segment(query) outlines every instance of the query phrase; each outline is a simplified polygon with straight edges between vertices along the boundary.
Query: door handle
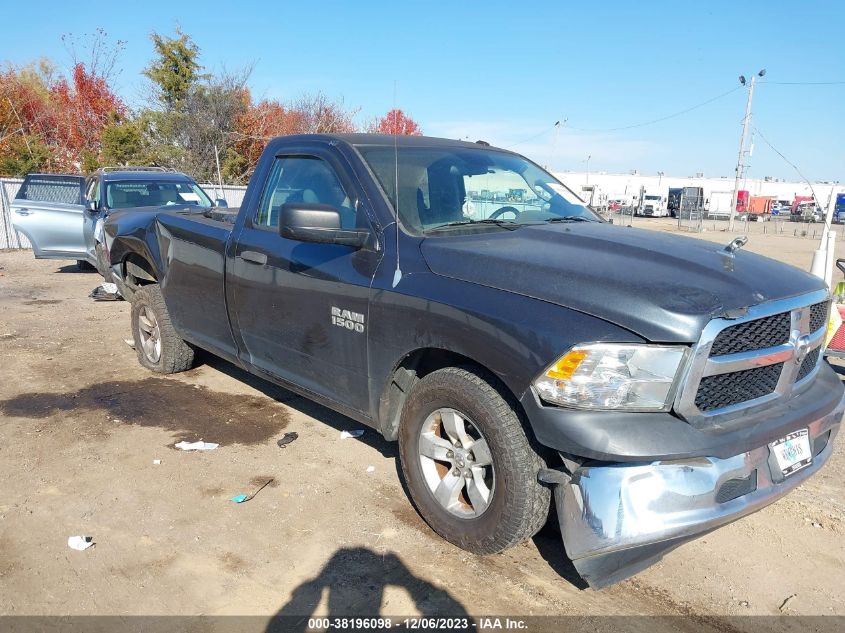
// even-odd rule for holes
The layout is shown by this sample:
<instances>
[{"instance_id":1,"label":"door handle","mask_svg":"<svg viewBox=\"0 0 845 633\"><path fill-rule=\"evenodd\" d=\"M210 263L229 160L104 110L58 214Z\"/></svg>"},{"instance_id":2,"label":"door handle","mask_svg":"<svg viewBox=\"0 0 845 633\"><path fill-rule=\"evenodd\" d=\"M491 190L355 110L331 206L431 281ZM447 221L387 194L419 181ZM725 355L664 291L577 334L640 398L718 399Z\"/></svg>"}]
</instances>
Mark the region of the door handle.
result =
<instances>
[{"instance_id":1,"label":"door handle","mask_svg":"<svg viewBox=\"0 0 845 633\"><path fill-rule=\"evenodd\" d=\"M20 215L29 216L32 212L27 208L19 208L21 209L16 209L15 212Z\"/></svg>"},{"instance_id":2,"label":"door handle","mask_svg":"<svg viewBox=\"0 0 845 633\"><path fill-rule=\"evenodd\" d=\"M266 254L252 251L243 251L239 256L246 262L261 265L267 265L267 258Z\"/></svg>"}]
</instances>

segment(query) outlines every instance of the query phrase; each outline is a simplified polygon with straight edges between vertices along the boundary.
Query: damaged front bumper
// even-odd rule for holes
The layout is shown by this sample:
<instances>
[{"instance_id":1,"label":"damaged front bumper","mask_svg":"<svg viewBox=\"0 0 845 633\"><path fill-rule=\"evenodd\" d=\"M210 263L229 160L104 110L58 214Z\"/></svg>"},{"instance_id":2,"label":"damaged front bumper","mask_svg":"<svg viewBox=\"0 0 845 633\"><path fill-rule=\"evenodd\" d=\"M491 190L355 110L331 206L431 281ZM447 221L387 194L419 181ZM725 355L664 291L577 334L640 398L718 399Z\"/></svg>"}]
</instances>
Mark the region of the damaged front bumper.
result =
<instances>
[{"instance_id":1,"label":"damaged front bumper","mask_svg":"<svg viewBox=\"0 0 845 633\"><path fill-rule=\"evenodd\" d=\"M675 547L753 512L779 499L815 473L829 459L845 406L844 397L831 412L807 425L813 459L811 464L787 477L783 475L768 444L727 459L701 458L633 463L584 465L574 471L570 479L555 486L555 500L566 552L581 576L596 589L628 578L656 562Z\"/></svg>"}]
</instances>

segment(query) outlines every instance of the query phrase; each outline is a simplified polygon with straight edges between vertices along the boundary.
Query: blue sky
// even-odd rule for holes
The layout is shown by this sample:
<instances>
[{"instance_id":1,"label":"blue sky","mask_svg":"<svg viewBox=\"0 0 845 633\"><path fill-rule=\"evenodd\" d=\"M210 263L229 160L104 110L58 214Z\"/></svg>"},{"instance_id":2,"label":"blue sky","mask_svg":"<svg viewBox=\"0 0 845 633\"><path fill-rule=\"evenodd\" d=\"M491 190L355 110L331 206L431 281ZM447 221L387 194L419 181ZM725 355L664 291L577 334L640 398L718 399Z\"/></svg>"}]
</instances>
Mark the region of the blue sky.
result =
<instances>
[{"instance_id":1,"label":"blue sky","mask_svg":"<svg viewBox=\"0 0 845 633\"><path fill-rule=\"evenodd\" d=\"M70 61L60 35L92 33L99 25L113 38L127 40L115 88L130 103L137 104L142 93L140 72L152 56L149 32L172 33L177 23L201 46L201 61L209 71L255 65L249 82L254 96L288 99L319 90L358 109L361 124L392 108L396 81L399 106L418 120L426 134L484 140L515 149L554 169L583 170L590 155L590 169L688 175L701 171L714 177L733 173L746 94L742 89L681 116L628 130L606 131L671 115L735 88L739 73L749 76L765 66L767 75L754 94L754 125L810 179L845 180L845 85L780 85L771 82L845 81L845 49L841 46L845 14L844 2L530 2L399 2L216 2L146 0L134 3L88 1L71 12L66 2L27 3L2 0L0 6L9 19L0 36L0 60L22 64L46 55L65 68ZM796 178L795 172L757 136L748 175ZM555 120L568 120L558 135L552 128Z\"/></svg>"}]
</instances>

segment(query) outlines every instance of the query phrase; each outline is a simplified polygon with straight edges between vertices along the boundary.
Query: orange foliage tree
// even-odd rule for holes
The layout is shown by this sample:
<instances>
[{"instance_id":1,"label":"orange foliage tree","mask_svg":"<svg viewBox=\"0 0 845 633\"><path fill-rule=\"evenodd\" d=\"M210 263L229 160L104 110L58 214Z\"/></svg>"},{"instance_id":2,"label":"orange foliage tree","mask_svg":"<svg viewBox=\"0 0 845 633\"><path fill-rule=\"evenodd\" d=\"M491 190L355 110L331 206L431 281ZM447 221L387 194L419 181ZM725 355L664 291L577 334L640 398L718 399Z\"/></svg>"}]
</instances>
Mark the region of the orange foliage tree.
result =
<instances>
[{"instance_id":1,"label":"orange foliage tree","mask_svg":"<svg viewBox=\"0 0 845 633\"><path fill-rule=\"evenodd\" d=\"M70 81L63 78L50 87L50 98L54 112L55 122L52 141L56 149L56 158L62 169L82 168L84 162L96 161L100 147L100 137L104 127L116 118L121 119L126 115L126 105L109 88L105 79L87 71L83 63L76 63L73 69Z\"/></svg>"},{"instance_id":2,"label":"orange foliage tree","mask_svg":"<svg viewBox=\"0 0 845 633\"><path fill-rule=\"evenodd\" d=\"M422 131L418 123L406 114L400 109L393 109L384 116L376 119L368 126L368 131L372 133L391 134L414 136L422 135Z\"/></svg>"}]
</instances>

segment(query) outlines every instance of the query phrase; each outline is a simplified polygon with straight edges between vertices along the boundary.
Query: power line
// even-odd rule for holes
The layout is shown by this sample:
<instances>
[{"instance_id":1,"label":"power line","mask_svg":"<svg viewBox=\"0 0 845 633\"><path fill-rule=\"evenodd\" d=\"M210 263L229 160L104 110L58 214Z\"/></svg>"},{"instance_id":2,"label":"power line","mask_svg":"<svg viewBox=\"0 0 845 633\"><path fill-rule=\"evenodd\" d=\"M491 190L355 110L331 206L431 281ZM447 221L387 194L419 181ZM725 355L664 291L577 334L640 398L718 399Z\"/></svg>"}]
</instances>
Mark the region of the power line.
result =
<instances>
[{"instance_id":1,"label":"power line","mask_svg":"<svg viewBox=\"0 0 845 633\"><path fill-rule=\"evenodd\" d=\"M571 129L590 132L609 132L627 130L650 125L674 118L695 110L723 98L736 91L742 88L742 86L737 86L729 90L700 103L671 114L655 119L635 124L610 128L583 128L568 126Z\"/></svg>"},{"instance_id":2,"label":"power line","mask_svg":"<svg viewBox=\"0 0 845 633\"><path fill-rule=\"evenodd\" d=\"M695 110L727 96L728 95L742 88L742 86L737 86L729 90L700 103L671 114L651 120L631 125L608 128L584 128L566 125L567 129L590 132L609 132L627 130L647 126L680 116ZM546 134L560 125L560 120L553 125L543 129L543 131L505 147L511 148L534 140Z\"/></svg>"},{"instance_id":3,"label":"power line","mask_svg":"<svg viewBox=\"0 0 845 633\"><path fill-rule=\"evenodd\" d=\"M782 158L786 163L792 167L801 178L808 186L813 196L814 201L820 206L821 202L816 193L811 182L792 161L789 160L785 155L772 145L759 129L755 126L753 126L754 131L759 135L766 145ZM827 229L831 229L827 222L827 216L825 213L825 224Z\"/></svg>"},{"instance_id":4,"label":"power line","mask_svg":"<svg viewBox=\"0 0 845 633\"><path fill-rule=\"evenodd\" d=\"M845 84L845 81L833 81L811 82L780 82L767 81L763 82L759 82L760 84L777 85L841 85Z\"/></svg>"},{"instance_id":5,"label":"power line","mask_svg":"<svg viewBox=\"0 0 845 633\"><path fill-rule=\"evenodd\" d=\"M560 122L559 121L547 128L545 128L540 132L532 136L517 142L504 147L507 149L529 142L538 138L546 134L550 131L558 127Z\"/></svg>"},{"instance_id":6,"label":"power line","mask_svg":"<svg viewBox=\"0 0 845 633\"><path fill-rule=\"evenodd\" d=\"M797 172L801 179L810 184L809 180L800 170L795 164L788 159L785 155L772 145L759 129L755 126L753 126L754 131L756 132L769 148L770 148L777 154L789 165Z\"/></svg>"}]
</instances>

